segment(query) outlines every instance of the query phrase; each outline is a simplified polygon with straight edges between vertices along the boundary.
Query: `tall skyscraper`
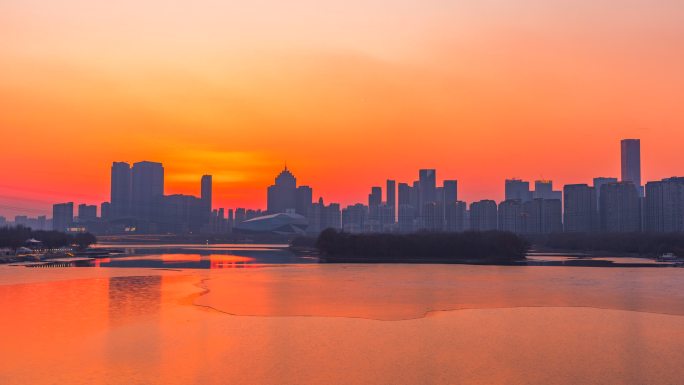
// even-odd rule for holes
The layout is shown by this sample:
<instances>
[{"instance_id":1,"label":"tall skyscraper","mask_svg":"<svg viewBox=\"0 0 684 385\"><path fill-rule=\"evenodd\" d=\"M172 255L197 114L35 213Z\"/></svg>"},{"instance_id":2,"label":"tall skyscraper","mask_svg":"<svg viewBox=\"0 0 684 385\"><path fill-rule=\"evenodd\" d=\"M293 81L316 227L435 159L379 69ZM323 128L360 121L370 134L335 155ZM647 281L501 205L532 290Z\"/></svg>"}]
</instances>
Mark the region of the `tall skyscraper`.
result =
<instances>
[{"instance_id":1,"label":"tall skyscraper","mask_svg":"<svg viewBox=\"0 0 684 385\"><path fill-rule=\"evenodd\" d=\"M212 175L203 175L201 178L201 199L203 210L209 214L212 210L212 195L213 197L212 188Z\"/></svg>"},{"instance_id":2,"label":"tall skyscraper","mask_svg":"<svg viewBox=\"0 0 684 385\"><path fill-rule=\"evenodd\" d=\"M113 162L111 169L111 184L110 199L111 211L110 215L112 219L126 217L130 215L131 205L131 169L129 164L124 162Z\"/></svg>"},{"instance_id":3,"label":"tall skyscraper","mask_svg":"<svg viewBox=\"0 0 684 385\"><path fill-rule=\"evenodd\" d=\"M161 163L146 161L134 163L131 172L131 202L132 212L135 217L146 220L153 221L160 218L161 200L164 195L164 169Z\"/></svg>"},{"instance_id":4,"label":"tall skyscraper","mask_svg":"<svg viewBox=\"0 0 684 385\"><path fill-rule=\"evenodd\" d=\"M368 203L369 207L374 206L379 206L382 202L382 191L381 187L377 186L373 186L375 187L371 187L371 191L368 196Z\"/></svg>"},{"instance_id":5,"label":"tall skyscraper","mask_svg":"<svg viewBox=\"0 0 684 385\"><path fill-rule=\"evenodd\" d=\"M597 177L593 179L593 185L595 192L597 202L596 204L597 212L600 208L600 196L601 188L604 184L611 183L617 183L619 179L612 177Z\"/></svg>"},{"instance_id":6,"label":"tall skyscraper","mask_svg":"<svg viewBox=\"0 0 684 385\"><path fill-rule=\"evenodd\" d=\"M643 191L641 181L640 139L623 139L621 142L621 182L629 182L633 183L640 196L643 196Z\"/></svg>"},{"instance_id":7,"label":"tall skyscraper","mask_svg":"<svg viewBox=\"0 0 684 385\"><path fill-rule=\"evenodd\" d=\"M414 222L416 215L416 210L413 204L414 188L405 183L399 183L398 188L398 219L399 231L404 232L410 232L414 230Z\"/></svg>"},{"instance_id":8,"label":"tall skyscraper","mask_svg":"<svg viewBox=\"0 0 684 385\"><path fill-rule=\"evenodd\" d=\"M518 200L522 202L528 201L532 199L532 193L530 190L530 185L528 181L524 181L519 179L507 179L505 182L505 200Z\"/></svg>"},{"instance_id":9,"label":"tall skyscraper","mask_svg":"<svg viewBox=\"0 0 684 385\"><path fill-rule=\"evenodd\" d=\"M396 222L396 212L397 208L396 201L397 197L396 192L396 182L393 180L386 180L386 204L388 211L389 216L392 223Z\"/></svg>"},{"instance_id":10,"label":"tall skyscraper","mask_svg":"<svg viewBox=\"0 0 684 385\"><path fill-rule=\"evenodd\" d=\"M393 180L387 180L386 183L386 202L388 206L390 206L394 207L396 204L396 182Z\"/></svg>"},{"instance_id":11,"label":"tall skyscraper","mask_svg":"<svg viewBox=\"0 0 684 385\"><path fill-rule=\"evenodd\" d=\"M53 204L53 230L64 232L67 231L68 227L73 223L74 206L73 202L66 202L68 203Z\"/></svg>"},{"instance_id":12,"label":"tall skyscraper","mask_svg":"<svg viewBox=\"0 0 684 385\"><path fill-rule=\"evenodd\" d=\"M421 211L423 206L428 203L436 202L436 171L433 169L420 169L419 172L419 211Z\"/></svg>"},{"instance_id":13,"label":"tall skyscraper","mask_svg":"<svg viewBox=\"0 0 684 385\"><path fill-rule=\"evenodd\" d=\"M298 186L296 193L296 203L295 212L305 217L308 217L311 210L312 205L313 201L313 191L311 187L307 186Z\"/></svg>"},{"instance_id":14,"label":"tall skyscraper","mask_svg":"<svg viewBox=\"0 0 684 385\"><path fill-rule=\"evenodd\" d=\"M564 232L588 233L597 230L597 220L598 214L596 206L596 196L594 187L591 187L586 184L573 184L564 186Z\"/></svg>"},{"instance_id":15,"label":"tall skyscraper","mask_svg":"<svg viewBox=\"0 0 684 385\"><path fill-rule=\"evenodd\" d=\"M380 186L371 187L371 191L368 196L368 207L369 211L367 225L367 230L373 232L377 232L381 230L380 217L380 209L382 202L382 190Z\"/></svg>"},{"instance_id":16,"label":"tall skyscraper","mask_svg":"<svg viewBox=\"0 0 684 385\"><path fill-rule=\"evenodd\" d=\"M455 180L444 180L443 185L443 200L445 204L454 203L458 201L458 188L457 190L458 182Z\"/></svg>"},{"instance_id":17,"label":"tall skyscraper","mask_svg":"<svg viewBox=\"0 0 684 385\"><path fill-rule=\"evenodd\" d=\"M296 179L292 173L288 170L286 166L282 172L275 178L275 184L268 187L267 194L267 211L271 214L287 212L289 210L296 210L297 200L297 192Z\"/></svg>"}]
</instances>

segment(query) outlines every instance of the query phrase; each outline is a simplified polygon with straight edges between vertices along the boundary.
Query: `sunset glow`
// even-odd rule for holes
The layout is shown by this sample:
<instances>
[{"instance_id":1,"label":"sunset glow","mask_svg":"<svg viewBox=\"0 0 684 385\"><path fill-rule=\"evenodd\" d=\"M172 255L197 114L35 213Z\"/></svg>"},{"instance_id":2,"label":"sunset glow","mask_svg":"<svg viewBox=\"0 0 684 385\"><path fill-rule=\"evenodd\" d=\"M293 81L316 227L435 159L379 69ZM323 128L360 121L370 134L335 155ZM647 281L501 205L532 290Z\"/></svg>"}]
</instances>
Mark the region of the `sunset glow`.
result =
<instances>
[{"instance_id":1,"label":"sunset glow","mask_svg":"<svg viewBox=\"0 0 684 385\"><path fill-rule=\"evenodd\" d=\"M109 200L109 172L112 161L156 161L165 164L166 193L199 194L199 179L204 173L214 176L214 207L266 207L266 189L286 162L301 184L312 186L316 198L347 204L365 200L370 185L381 185L387 177L402 181L415 181L418 168L437 168L437 179L459 179L459 200L502 199L504 178L552 179L554 184L589 183L595 176L620 176L619 138L640 137L644 181L682 174L684 133L684 49L684 2L639 0L620 3L597 1L484 1L472 2L360 0L344 1L160 1L7 0L0 3L0 163L0 215L49 213L53 203L66 200L94 204Z\"/></svg>"}]
</instances>

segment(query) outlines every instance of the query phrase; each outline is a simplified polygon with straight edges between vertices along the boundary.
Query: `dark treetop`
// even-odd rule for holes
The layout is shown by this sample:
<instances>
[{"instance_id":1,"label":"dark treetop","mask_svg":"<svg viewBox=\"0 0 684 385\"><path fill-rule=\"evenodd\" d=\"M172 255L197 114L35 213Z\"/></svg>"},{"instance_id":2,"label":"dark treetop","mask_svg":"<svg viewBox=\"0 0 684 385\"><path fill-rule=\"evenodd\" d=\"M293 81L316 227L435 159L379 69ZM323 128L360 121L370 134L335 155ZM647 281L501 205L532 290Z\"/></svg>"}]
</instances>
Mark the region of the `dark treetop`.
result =
<instances>
[{"instance_id":1,"label":"dark treetop","mask_svg":"<svg viewBox=\"0 0 684 385\"><path fill-rule=\"evenodd\" d=\"M448 233L436 232L420 232L408 234L353 234L327 229L322 232L318 238L316 245L321 254L321 260L325 262L357 262L429 263L506 263L524 259L529 246L526 240L512 233L499 231Z\"/></svg>"},{"instance_id":2,"label":"dark treetop","mask_svg":"<svg viewBox=\"0 0 684 385\"><path fill-rule=\"evenodd\" d=\"M10 227L0 228L0 247L7 247L15 249L26 245L26 240L33 239L40 241L43 247L49 249L74 245L82 249L87 247L96 242L95 236L89 233L80 233L73 235L57 231L32 230L31 228L20 226L15 227Z\"/></svg>"}]
</instances>

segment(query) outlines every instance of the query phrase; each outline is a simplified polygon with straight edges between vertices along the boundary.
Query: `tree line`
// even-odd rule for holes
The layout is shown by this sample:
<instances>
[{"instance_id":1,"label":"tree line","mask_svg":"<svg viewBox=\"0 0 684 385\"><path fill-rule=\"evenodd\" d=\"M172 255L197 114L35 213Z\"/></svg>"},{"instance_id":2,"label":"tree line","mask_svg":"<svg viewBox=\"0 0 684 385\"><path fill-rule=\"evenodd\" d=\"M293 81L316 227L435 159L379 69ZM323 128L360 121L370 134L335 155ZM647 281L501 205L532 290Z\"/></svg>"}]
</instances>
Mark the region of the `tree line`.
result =
<instances>
[{"instance_id":1,"label":"tree line","mask_svg":"<svg viewBox=\"0 0 684 385\"><path fill-rule=\"evenodd\" d=\"M316 245L324 262L422 262L442 263L471 261L503 263L524 259L530 244L518 235L508 232L497 231L449 233L443 232L421 232L406 234L382 233L353 234L331 229L325 229L319 236Z\"/></svg>"},{"instance_id":2,"label":"tree line","mask_svg":"<svg viewBox=\"0 0 684 385\"><path fill-rule=\"evenodd\" d=\"M556 249L579 251L607 252L636 254L646 256L657 256L670 252L680 256L684 256L684 233L640 233L557 233L528 239L533 243L539 246Z\"/></svg>"},{"instance_id":3,"label":"tree line","mask_svg":"<svg viewBox=\"0 0 684 385\"><path fill-rule=\"evenodd\" d=\"M82 249L86 248L96 242L96 237L90 233L85 233L69 234L62 232L56 231L34 230L28 227L20 226L8 227L0 228L0 247L16 249L26 245L26 241L30 239L35 239L41 242L43 248L50 249L68 246L76 246Z\"/></svg>"}]
</instances>

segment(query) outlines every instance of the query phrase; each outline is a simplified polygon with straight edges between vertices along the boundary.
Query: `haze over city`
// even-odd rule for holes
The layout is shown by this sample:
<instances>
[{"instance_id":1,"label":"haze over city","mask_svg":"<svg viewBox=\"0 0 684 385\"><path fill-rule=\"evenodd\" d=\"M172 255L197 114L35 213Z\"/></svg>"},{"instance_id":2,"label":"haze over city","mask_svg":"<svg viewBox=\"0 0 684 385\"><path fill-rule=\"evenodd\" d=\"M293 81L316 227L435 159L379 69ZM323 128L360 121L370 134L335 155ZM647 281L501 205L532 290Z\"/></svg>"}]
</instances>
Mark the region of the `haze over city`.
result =
<instances>
[{"instance_id":1,"label":"haze over city","mask_svg":"<svg viewBox=\"0 0 684 385\"><path fill-rule=\"evenodd\" d=\"M4 216L49 214L52 203L67 200L98 204L109 197L108 171L112 161L154 160L165 164L167 193L199 194L196 181L202 174L213 174L215 206L265 208L264 188L286 163L321 196L344 205L364 200L368 187L388 178L410 181L421 167L438 169L441 177L458 179L461 200L503 199L503 179L515 177L527 180L553 179L556 185L587 183L596 175L619 176L619 138L642 138L643 180L655 180L680 174L684 122L680 104L684 98L682 2L635 1L619 4L592 1L447 3L439 2L340 1L283 3L265 0L244 4L207 1L199 5L176 1L118 2L60 2L9 1L0 3L0 130L2 134L0 185Z\"/></svg>"}]
</instances>

